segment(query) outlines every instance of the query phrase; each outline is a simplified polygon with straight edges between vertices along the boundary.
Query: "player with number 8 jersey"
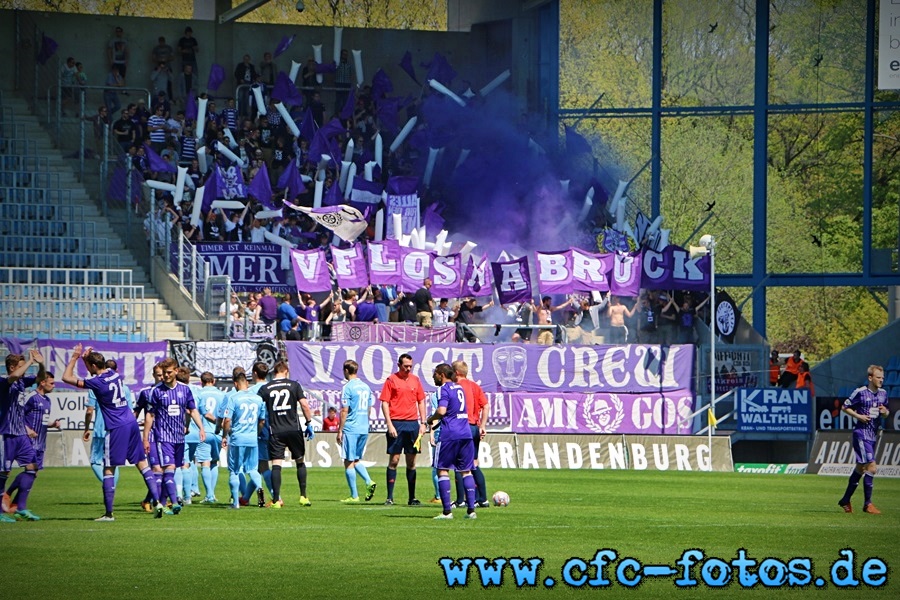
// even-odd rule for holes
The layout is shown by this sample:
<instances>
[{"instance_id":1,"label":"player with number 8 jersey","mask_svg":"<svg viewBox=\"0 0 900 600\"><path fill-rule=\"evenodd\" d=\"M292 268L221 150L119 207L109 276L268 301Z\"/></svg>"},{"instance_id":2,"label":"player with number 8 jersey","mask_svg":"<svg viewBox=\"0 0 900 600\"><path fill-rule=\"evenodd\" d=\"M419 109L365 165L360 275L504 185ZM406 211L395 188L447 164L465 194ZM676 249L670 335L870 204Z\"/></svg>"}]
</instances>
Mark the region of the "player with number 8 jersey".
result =
<instances>
[{"instance_id":1,"label":"player with number 8 jersey","mask_svg":"<svg viewBox=\"0 0 900 600\"><path fill-rule=\"evenodd\" d=\"M270 436L268 447L272 473L273 507L279 508L283 505L280 494L282 461L285 457L285 449L289 450L296 465L302 506L310 505L306 491L307 477L305 461L305 442L299 419L299 410L302 410L305 421L306 437L310 440L314 436L311 423L311 412L302 387L299 383L290 379L288 365L281 360L274 367L274 379L258 390L265 404Z\"/></svg>"}]
</instances>

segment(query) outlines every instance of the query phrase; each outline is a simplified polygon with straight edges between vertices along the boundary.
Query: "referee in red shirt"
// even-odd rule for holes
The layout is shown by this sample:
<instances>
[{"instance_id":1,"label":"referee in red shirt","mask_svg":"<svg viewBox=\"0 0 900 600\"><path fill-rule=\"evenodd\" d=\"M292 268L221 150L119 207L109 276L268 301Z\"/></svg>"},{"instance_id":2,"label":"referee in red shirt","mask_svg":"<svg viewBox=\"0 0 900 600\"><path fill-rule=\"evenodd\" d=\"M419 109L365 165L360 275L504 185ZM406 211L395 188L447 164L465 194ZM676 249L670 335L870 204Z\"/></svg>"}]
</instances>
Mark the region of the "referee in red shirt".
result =
<instances>
[{"instance_id":1,"label":"referee in red shirt","mask_svg":"<svg viewBox=\"0 0 900 600\"><path fill-rule=\"evenodd\" d=\"M386 505L394 505L393 494L400 454L406 454L406 474L409 495L408 505L417 506L422 503L415 497L416 475L416 456L419 452L414 442L425 432L425 421L427 417L425 406L425 393L419 378L412 374L413 358L404 352L399 358L397 372L389 376L385 382L379 398L382 404L382 410L387 426L387 452L390 456L387 471L387 496Z\"/></svg>"}]
</instances>

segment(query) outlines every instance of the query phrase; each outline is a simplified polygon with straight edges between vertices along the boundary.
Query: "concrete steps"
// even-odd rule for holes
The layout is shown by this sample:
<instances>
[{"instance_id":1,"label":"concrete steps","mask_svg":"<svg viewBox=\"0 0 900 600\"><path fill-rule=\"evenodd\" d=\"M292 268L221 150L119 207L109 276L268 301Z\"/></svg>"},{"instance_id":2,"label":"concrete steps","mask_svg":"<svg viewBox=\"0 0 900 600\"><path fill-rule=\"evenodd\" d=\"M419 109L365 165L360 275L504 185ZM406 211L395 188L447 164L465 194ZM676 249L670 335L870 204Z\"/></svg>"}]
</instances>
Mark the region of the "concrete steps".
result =
<instances>
[{"instance_id":1,"label":"concrete steps","mask_svg":"<svg viewBox=\"0 0 900 600\"><path fill-rule=\"evenodd\" d=\"M86 185L95 190L100 189L99 162L95 159L85 159L85 182L78 181L79 160L68 155L77 154L79 120L74 116L63 120L61 130L62 138L62 149L58 148L50 134L37 116L31 114L26 101L12 94L3 94L3 106L13 111L12 127L6 126L6 135L29 140L28 146L36 155L45 158L49 172L57 174L60 188L71 191L71 204L82 207L85 221L94 223L96 238L108 240L108 253L119 257L120 268L132 270L133 285L143 286L145 300L151 303L156 316L155 335L150 331L146 332L153 340L184 339L184 328L172 322L174 316L151 283L148 273L124 242L122 235L135 237L142 229L141 218L133 214L131 228L127 227L123 209L112 218L102 215ZM93 131L87 123L86 134L92 142Z\"/></svg>"}]
</instances>

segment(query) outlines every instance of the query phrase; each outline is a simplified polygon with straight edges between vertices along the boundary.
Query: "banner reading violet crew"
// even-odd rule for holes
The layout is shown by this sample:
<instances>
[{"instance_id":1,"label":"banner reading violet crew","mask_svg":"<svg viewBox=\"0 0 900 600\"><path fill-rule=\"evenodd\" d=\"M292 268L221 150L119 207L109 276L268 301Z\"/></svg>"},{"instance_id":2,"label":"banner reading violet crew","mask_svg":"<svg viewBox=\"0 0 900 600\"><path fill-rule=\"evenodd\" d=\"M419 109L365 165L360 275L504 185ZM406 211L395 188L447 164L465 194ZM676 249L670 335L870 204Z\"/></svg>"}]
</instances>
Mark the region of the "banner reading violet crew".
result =
<instances>
[{"instance_id":1,"label":"banner reading violet crew","mask_svg":"<svg viewBox=\"0 0 900 600\"><path fill-rule=\"evenodd\" d=\"M343 382L342 364L346 360L353 359L360 365L359 376L362 381L378 390L387 377L395 371L398 358L403 353L411 354L414 361L413 371L421 380L426 389L433 389L431 375L436 365L464 359L469 364L469 377L481 385L486 392L514 391L555 392L578 391L600 393L664 394L691 389L694 355L692 345L674 345L666 348L648 345L546 346L510 344L498 345L469 345L410 343L387 344L365 343L355 344L319 342L313 343L286 342L291 373L311 389L340 390Z\"/></svg>"},{"instance_id":2,"label":"banner reading violet crew","mask_svg":"<svg viewBox=\"0 0 900 600\"><path fill-rule=\"evenodd\" d=\"M516 393L510 395L510 418L513 432L525 433L607 434L614 433L691 434L694 398L689 390L676 390L671 392L642 394L620 393Z\"/></svg>"}]
</instances>

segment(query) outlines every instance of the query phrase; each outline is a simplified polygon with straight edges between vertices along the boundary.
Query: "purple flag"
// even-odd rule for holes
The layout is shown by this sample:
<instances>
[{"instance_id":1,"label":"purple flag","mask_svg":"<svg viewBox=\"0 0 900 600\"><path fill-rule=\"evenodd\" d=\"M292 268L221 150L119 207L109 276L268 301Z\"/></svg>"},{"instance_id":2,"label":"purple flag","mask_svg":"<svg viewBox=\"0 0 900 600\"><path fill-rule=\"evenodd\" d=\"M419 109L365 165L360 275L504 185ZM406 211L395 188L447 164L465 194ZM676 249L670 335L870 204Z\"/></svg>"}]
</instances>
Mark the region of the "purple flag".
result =
<instances>
[{"instance_id":1,"label":"purple flag","mask_svg":"<svg viewBox=\"0 0 900 600\"><path fill-rule=\"evenodd\" d=\"M434 202L426 208L422 217L422 222L427 231L434 233L435 232L439 232L444 229L445 221L441 215L443 208L439 203ZM439 251L441 249L435 249Z\"/></svg>"},{"instance_id":2,"label":"purple flag","mask_svg":"<svg viewBox=\"0 0 900 600\"><path fill-rule=\"evenodd\" d=\"M461 255L457 253L447 256L433 256L430 274L433 284L430 290L434 298L444 297L451 298L456 298L460 297L460 293L462 281L461 264Z\"/></svg>"},{"instance_id":3,"label":"purple flag","mask_svg":"<svg viewBox=\"0 0 900 600\"><path fill-rule=\"evenodd\" d=\"M523 302L532 300L532 290L527 256L515 260L499 262L492 262L491 266L500 305L517 302Z\"/></svg>"},{"instance_id":4,"label":"purple flag","mask_svg":"<svg viewBox=\"0 0 900 600\"><path fill-rule=\"evenodd\" d=\"M376 182L371 182L359 176L355 176L353 182L353 187L350 197L352 201L361 203L376 204L382 200L382 186Z\"/></svg>"},{"instance_id":5,"label":"purple flag","mask_svg":"<svg viewBox=\"0 0 900 600\"><path fill-rule=\"evenodd\" d=\"M314 139L316 131L316 124L311 109L307 108L304 114L303 118L299 127L300 133L299 137L305 139L310 143Z\"/></svg>"},{"instance_id":6,"label":"purple flag","mask_svg":"<svg viewBox=\"0 0 900 600\"><path fill-rule=\"evenodd\" d=\"M213 63L210 68L210 71L207 86L208 90L217 91L226 78L225 72L223 67L217 63Z\"/></svg>"},{"instance_id":7,"label":"purple flag","mask_svg":"<svg viewBox=\"0 0 900 600\"><path fill-rule=\"evenodd\" d=\"M303 183L295 160L291 160L289 164L278 180L277 185L278 189L287 190L286 198L292 200L302 193L306 191L305 185Z\"/></svg>"},{"instance_id":8,"label":"purple flag","mask_svg":"<svg viewBox=\"0 0 900 600\"><path fill-rule=\"evenodd\" d=\"M338 286L342 288L360 288L369 285L369 281L365 256L362 246L358 243L354 243L350 248L344 248L332 247L333 264Z\"/></svg>"},{"instance_id":9,"label":"purple flag","mask_svg":"<svg viewBox=\"0 0 900 600\"><path fill-rule=\"evenodd\" d=\"M573 285L575 290L584 292L593 291L609 291L609 274L613 266L613 255L608 254L591 253L572 247Z\"/></svg>"},{"instance_id":10,"label":"purple flag","mask_svg":"<svg viewBox=\"0 0 900 600\"><path fill-rule=\"evenodd\" d=\"M401 248L397 240L386 240L382 242L371 241L368 245L368 249L370 272L370 283L378 285L401 285Z\"/></svg>"},{"instance_id":11,"label":"purple flag","mask_svg":"<svg viewBox=\"0 0 900 600\"><path fill-rule=\"evenodd\" d=\"M272 95L273 99L281 100L287 106L300 106L303 102L303 95L297 89L295 85L284 71L280 71L277 75Z\"/></svg>"},{"instance_id":12,"label":"purple flag","mask_svg":"<svg viewBox=\"0 0 900 600\"><path fill-rule=\"evenodd\" d=\"M480 297L491 295L491 273L487 257L483 255L480 259L470 254L463 279L460 295L463 297L467 296Z\"/></svg>"},{"instance_id":13,"label":"purple flag","mask_svg":"<svg viewBox=\"0 0 900 600\"><path fill-rule=\"evenodd\" d=\"M404 54L399 64L399 65L412 79L417 85L421 85L417 78L415 74L415 70L413 65L411 52L408 49Z\"/></svg>"},{"instance_id":14,"label":"purple flag","mask_svg":"<svg viewBox=\"0 0 900 600\"><path fill-rule=\"evenodd\" d=\"M563 252L536 252L538 281L539 290L543 294L565 294L573 292L573 284L572 251L568 250Z\"/></svg>"},{"instance_id":15,"label":"purple flag","mask_svg":"<svg viewBox=\"0 0 900 600\"><path fill-rule=\"evenodd\" d=\"M268 173L266 163L262 162L260 167L256 174L250 183L247 190L249 195L255 198L268 210L276 210L272 202L272 190Z\"/></svg>"},{"instance_id":16,"label":"purple flag","mask_svg":"<svg viewBox=\"0 0 900 600\"><path fill-rule=\"evenodd\" d=\"M323 155L329 155L334 162L339 163L341 155L337 143L333 139L338 135L347 131L340 120L335 118L316 131L310 146L308 161L317 164Z\"/></svg>"},{"instance_id":17,"label":"purple flag","mask_svg":"<svg viewBox=\"0 0 900 600\"><path fill-rule=\"evenodd\" d=\"M425 278L428 277L431 270L431 264L433 253L423 250L406 247L401 247L401 282L397 290L411 294L415 293L422 285Z\"/></svg>"},{"instance_id":18,"label":"purple flag","mask_svg":"<svg viewBox=\"0 0 900 600\"><path fill-rule=\"evenodd\" d=\"M426 80L434 79L448 87L449 87L457 74L444 56L436 51L430 63L422 63L419 65L428 69Z\"/></svg>"},{"instance_id":19,"label":"purple flag","mask_svg":"<svg viewBox=\"0 0 900 600\"><path fill-rule=\"evenodd\" d=\"M397 98L384 98L376 102L377 106L376 113L383 132L394 134L399 131L399 125L398 118L401 99Z\"/></svg>"},{"instance_id":20,"label":"purple flag","mask_svg":"<svg viewBox=\"0 0 900 600\"><path fill-rule=\"evenodd\" d=\"M380 67L373 77L371 88L371 96L376 103L379 103L385 96L393 91L394 87L390 77Z\"/></svg>"},{"instance_id":21,"label":"purple flag","mask_svg":"<svg viewBox=\"0 0 900 600\"><path fill-rule=\"evenodd\" d=\"M388 194L405 195L415 194L418 186L419 178L416 176L393 176L395 177L390 177L387 183L387 190Z\"/></svg>"},{"instance_id":22,"label":"purple flag","mask_svg":"<svg viewBox=\"0 0 900 600\"><path fill-rule=\"evenodd\" d=\"M344 104L341 110L339 115L342 120L346 120L353 116L355 111L356 99L356 91L355 87L352 87Z\"/></svg>"},{"instance_id":23,"label":"purple flag","mask_svg":"<svg viewBox=\"0 0 900 600\"><path fill-rule=\"evenodd\" d=\"M50 58L54 55L58 48L58 43L53 39L42 32L41 41L41 46L36 58L41 65L45 65Z\"/></svg>"},{"instance_id":24,"label":"purple flag","mask_svg":"<svg viewBox=\"0 0 900 600\"><path fill-rule=\"evenodd\" d=\"M612 274L610 285L610 291L615 295L620 296L635 297L639 295L641 281L642 265L642 258L640 253L633 254L623 253L615 253Z\"/></svg>"},{"instance_id":25,"label":"purple flag","mask_svg":"<svg viewBox=\"0 0 900 600\"><path fill-rule=\"evenodd\" d=\"M323 206L330 207L337 206L343 203L343 198L341 194L340 187L337 181L334 181L325 193L322 202Z\"/></svg>"},{"instance_id":26,"label":"purple flag","mask_svg":"<svg viewBox=\"0 0 900 600\"><path fill-rule=\"evenodd\" d=\"M291 261L298 291L305 292L316 292L331 291L332 287L326 257L323 249L319 248L311 250L290 249Z\"/></svg>"},{"instance_id":27,"label":"purple flag","mask_svg":"<svg viewBox=\"0 0 900 600\"><path fill-rule=\"evenodd\" d=\"M292 35L290 36L284 36L281 40L273 54L273 57L277 58L278 57L288 50L291 45L296 37L296 35Z\"/></svg>"},{"instance_id":28,"label":"purple flag","mask_svg":"<svg viewBox=\"0 0 900 600\"><path fill-rule=\"evenodd\" d=\"M189 121L196 122L198 115L198 109L197 100L194 91L190 90L186 101L185 110L185 119Z\"/></svg>"},{"instance_id":29,"label":"purple flag","mask_svg":"<svg viewBox=\"0 0 900 600\"><path fill-rule=\"evenodd\" d=\"M588 141L573 128L566 126L565 127L566 149L569 154L581 154L585 153L589 154L593 154L593 150Z\"/></svg>"},{"instance_id":30,"label":"purple flag","mask_svg":"<svg viewBox=\"0 0 900 600\"><path fill-rule=\"evenodd\" d=\"M710 260L708 255L691 259L689 251L670 243L662 252L648 249L643 252L642 259L642 267L641 288L648 289L708 291L710 286Z\"/></svg>"},{"instance_id":31,"label":"purple flag","mask_svg":"<svg viewBox=\"0 0 900 600\"><path fill-rule=\"evenodd\" d=\"M149 144L145 143L144 146L146 154L148 158L149 166L151 171L160 172L177 173L177 167L161 158L159 154L155 152Z\"/></svg>"},{"instance_id":32,"label":"purple flag","mask_svg":"<svg viewBox=\"0 0 900 600\"><path fill-rule=\"evenodd\" d=\"M126 168L120 165L116 167L110 180L108 188L108 199L120 202L125 202L127 195L127 181ZM132 169L131 173L132 177L132 202L137 203L141 198L141 191L144 178L138 169Z\"/></svg>"}]
</instances>

